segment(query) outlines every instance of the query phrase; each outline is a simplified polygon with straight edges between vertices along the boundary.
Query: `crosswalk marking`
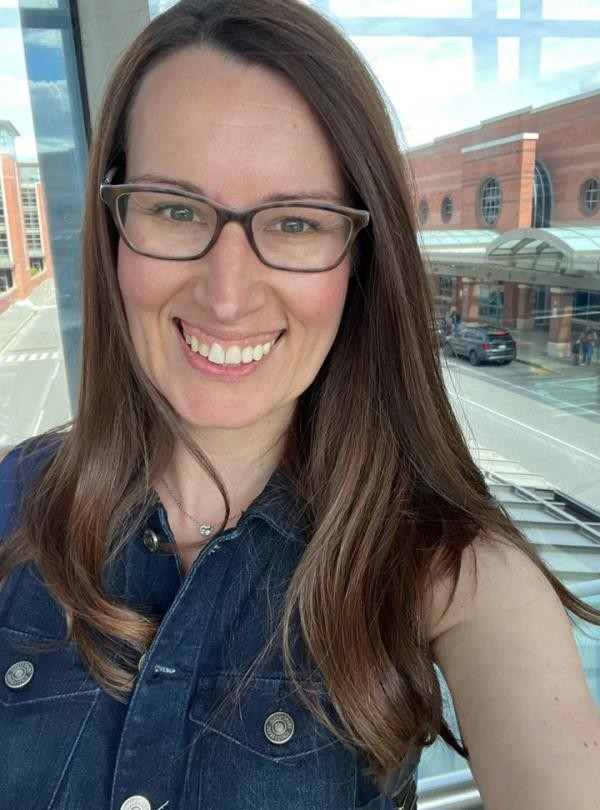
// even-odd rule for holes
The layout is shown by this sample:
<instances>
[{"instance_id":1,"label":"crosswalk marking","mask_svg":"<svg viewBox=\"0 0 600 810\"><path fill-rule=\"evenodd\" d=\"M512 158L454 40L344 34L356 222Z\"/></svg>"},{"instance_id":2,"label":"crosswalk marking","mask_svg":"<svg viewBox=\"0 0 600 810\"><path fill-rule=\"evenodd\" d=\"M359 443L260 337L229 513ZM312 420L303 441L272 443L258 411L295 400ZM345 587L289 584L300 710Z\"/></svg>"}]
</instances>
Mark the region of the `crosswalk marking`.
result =
<instances>
[{"instance_id":1,"label":"crosswalk marking","mask_svg":"<svg viewBox=\"0 0 600 810\"><path fill-rule=\"evenodd\" d=\"M0 355L0 364L19 363L52 360L59 360L61 357L61 351L54 351L50 352L46 351L44 352L18 353L12 353L4 355Z\"/></svg>"}]
</instances>

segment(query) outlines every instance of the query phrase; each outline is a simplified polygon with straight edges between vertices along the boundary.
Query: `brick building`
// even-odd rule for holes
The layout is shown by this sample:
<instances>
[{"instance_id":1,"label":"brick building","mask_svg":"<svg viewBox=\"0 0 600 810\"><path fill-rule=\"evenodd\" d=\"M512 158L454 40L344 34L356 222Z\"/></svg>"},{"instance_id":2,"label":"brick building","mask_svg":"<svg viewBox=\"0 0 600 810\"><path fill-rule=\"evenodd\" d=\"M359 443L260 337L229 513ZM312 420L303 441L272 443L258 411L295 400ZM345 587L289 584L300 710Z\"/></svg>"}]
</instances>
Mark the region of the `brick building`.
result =
<instances>
[{"instance_id":1,"label":"brick building","mask_svg":"<svg viewBox=\"0 0 600 810\"><path fill-rule=\"evenodd\" d=\"M548 331L548 355L567 356L573 331L589 325L600 327L600 94L593 93L560 103L525 109L481 122L479 126L444 136L410 151L409 157L415 175L418 211L423 244L433 272L434 292L440 314L457 309L466 323L494 321L518 329L543 329Z\"/></svg>"},{"instance_id":2,"label":"brick building","mask_svg":"<svg viewBox=\"0 0 600 810\"><path fill-rule=\"evenodd\" d=\"M17 162L13 140L20 134L9 121L0 120L0 314L16 301L27 297L36 286L52 275L52 264L45 201L37 164Z\"/></svg>"}]
</instances>

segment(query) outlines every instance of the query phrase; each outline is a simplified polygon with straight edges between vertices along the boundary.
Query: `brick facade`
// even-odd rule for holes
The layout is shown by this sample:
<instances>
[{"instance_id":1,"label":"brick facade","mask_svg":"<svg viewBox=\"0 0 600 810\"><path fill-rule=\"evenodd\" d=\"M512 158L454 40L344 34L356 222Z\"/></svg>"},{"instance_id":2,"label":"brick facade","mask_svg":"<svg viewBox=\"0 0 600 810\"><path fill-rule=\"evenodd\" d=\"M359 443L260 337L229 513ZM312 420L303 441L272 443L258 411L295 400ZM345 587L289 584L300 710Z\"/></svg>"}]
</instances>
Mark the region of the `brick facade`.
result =
<instances>
[{"instance_id":1,"label":"brick facade","mask_svg":"<svg viewBox=\"0 0 600 810\"><path fill-rule=\"evenodd\" d=\"M600 225L600 210L589 216L582 213L579 203L581 184L591 176L600 177L600 94L595 93L566 102L523 110L483 122L479 126L439 138L431 143L411 150L408 155L415 177L418 201L425 199L429 207L429 218L421 227L433 230L489 227L482 220L478 210L478 192L485 179L494 176L499 179L502 189L502 212L494 228L503 231L513 228L531 226L533 174L536 158L549 173L552 189L552 221L557 224ZM452 197L454 210L450 222L444 222L441 215L441 205L445 196ZM504 144L494 145L495 141L506 140Z\"/></svg>"},{"instance_id":2,"label":"brick facade","mask_svg":"<svg viewBox=\"0 0 600 810\"><path fill-rule=\"evenodd\" d=\"M52 263L45 201L42 187L39 182L35 186L44 264L44 270L33 275L30 268L30 259L27 248L19 174L19 164L9 153L0 153L0 186L2 193L7 227L10 256L13 264L12 272L13 288L0 295L0 314L8 309L15 301L27 298L38 285L52 275Z\"/></svg>"}]
</instances>

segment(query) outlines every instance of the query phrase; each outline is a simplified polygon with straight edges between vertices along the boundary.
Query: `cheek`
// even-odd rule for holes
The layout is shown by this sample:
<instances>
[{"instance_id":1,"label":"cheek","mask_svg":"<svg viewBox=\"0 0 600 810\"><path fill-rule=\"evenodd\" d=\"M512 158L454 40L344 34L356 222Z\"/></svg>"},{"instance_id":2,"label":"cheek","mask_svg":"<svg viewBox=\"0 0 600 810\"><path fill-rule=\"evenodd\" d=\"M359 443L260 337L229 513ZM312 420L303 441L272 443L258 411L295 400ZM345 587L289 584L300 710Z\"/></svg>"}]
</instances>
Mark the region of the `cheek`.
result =
<instances>
[{"instance_id":1,"label":"cheek","mask_svg":"<svg viewBox=\"0 0 600 810\"><path fill-rule=\"evenodd\" d=\"M315 279L314 285L306 290L301 300L307 328L313 327L328 343L332 342L336 335L346 299L349 275L349 271L345 268L339 268L338 270L326 273Z\"/></svg>"},{"instance_id":2,"label":"cheek","mask_svg":"<svg viewBox=\"0 0 600 810\"><path fill-rule=\"evenodd\" d=\"M165 283L165 276L149 265L152 261L131 252L125 247L120 247L119 252L117 270L118 281L130 329L133 335L146 318L158 313L165 302L169 300L170 295Z\"/></svg>"}]
</instances>

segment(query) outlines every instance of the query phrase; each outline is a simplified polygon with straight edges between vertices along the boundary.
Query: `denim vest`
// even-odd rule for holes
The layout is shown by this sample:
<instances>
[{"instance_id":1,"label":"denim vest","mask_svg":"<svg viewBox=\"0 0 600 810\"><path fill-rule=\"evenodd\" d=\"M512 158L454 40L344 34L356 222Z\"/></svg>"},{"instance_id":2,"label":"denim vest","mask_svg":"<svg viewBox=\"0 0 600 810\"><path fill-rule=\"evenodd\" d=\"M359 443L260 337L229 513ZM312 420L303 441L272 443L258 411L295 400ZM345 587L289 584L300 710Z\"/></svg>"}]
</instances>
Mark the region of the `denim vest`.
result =
<instances>
[{"instance_id":1,"label":"denim vest","mask_svg":"<svg viewBox=\"0 0 600 810\"><path fill-rule=\"evenodd\" d=\"M414 777L420 751L414 747L398 766L394 787L395 801L381 794L375 782L363 774L364 765L357 753L341 744L301 703L285 673L280 648L276 645L243 687L236 700L230 700L242 676L271 636L288 584L305 544L294 500L281 473L276 473L260 496L242 516L236 526L210 539L184 579L177 555L167 553L156 542L174 543L164 508L158 503L141 529L133 533L107 574L106 589L119 601L161 621L156 636L140 662L136 685L126 703L113 699L90 678L72 643L50 651L36 649L65 635L64 615L31 563L14 572L0 593L0 726L3 744L0 765L0 810L24 807L38 810L328 810L415 808ZM0 465L0 539L18 518L22 494L52 453L42 442L41 450L20 462L23 446L14 450Z\"/></svg>"}]
</instances>

